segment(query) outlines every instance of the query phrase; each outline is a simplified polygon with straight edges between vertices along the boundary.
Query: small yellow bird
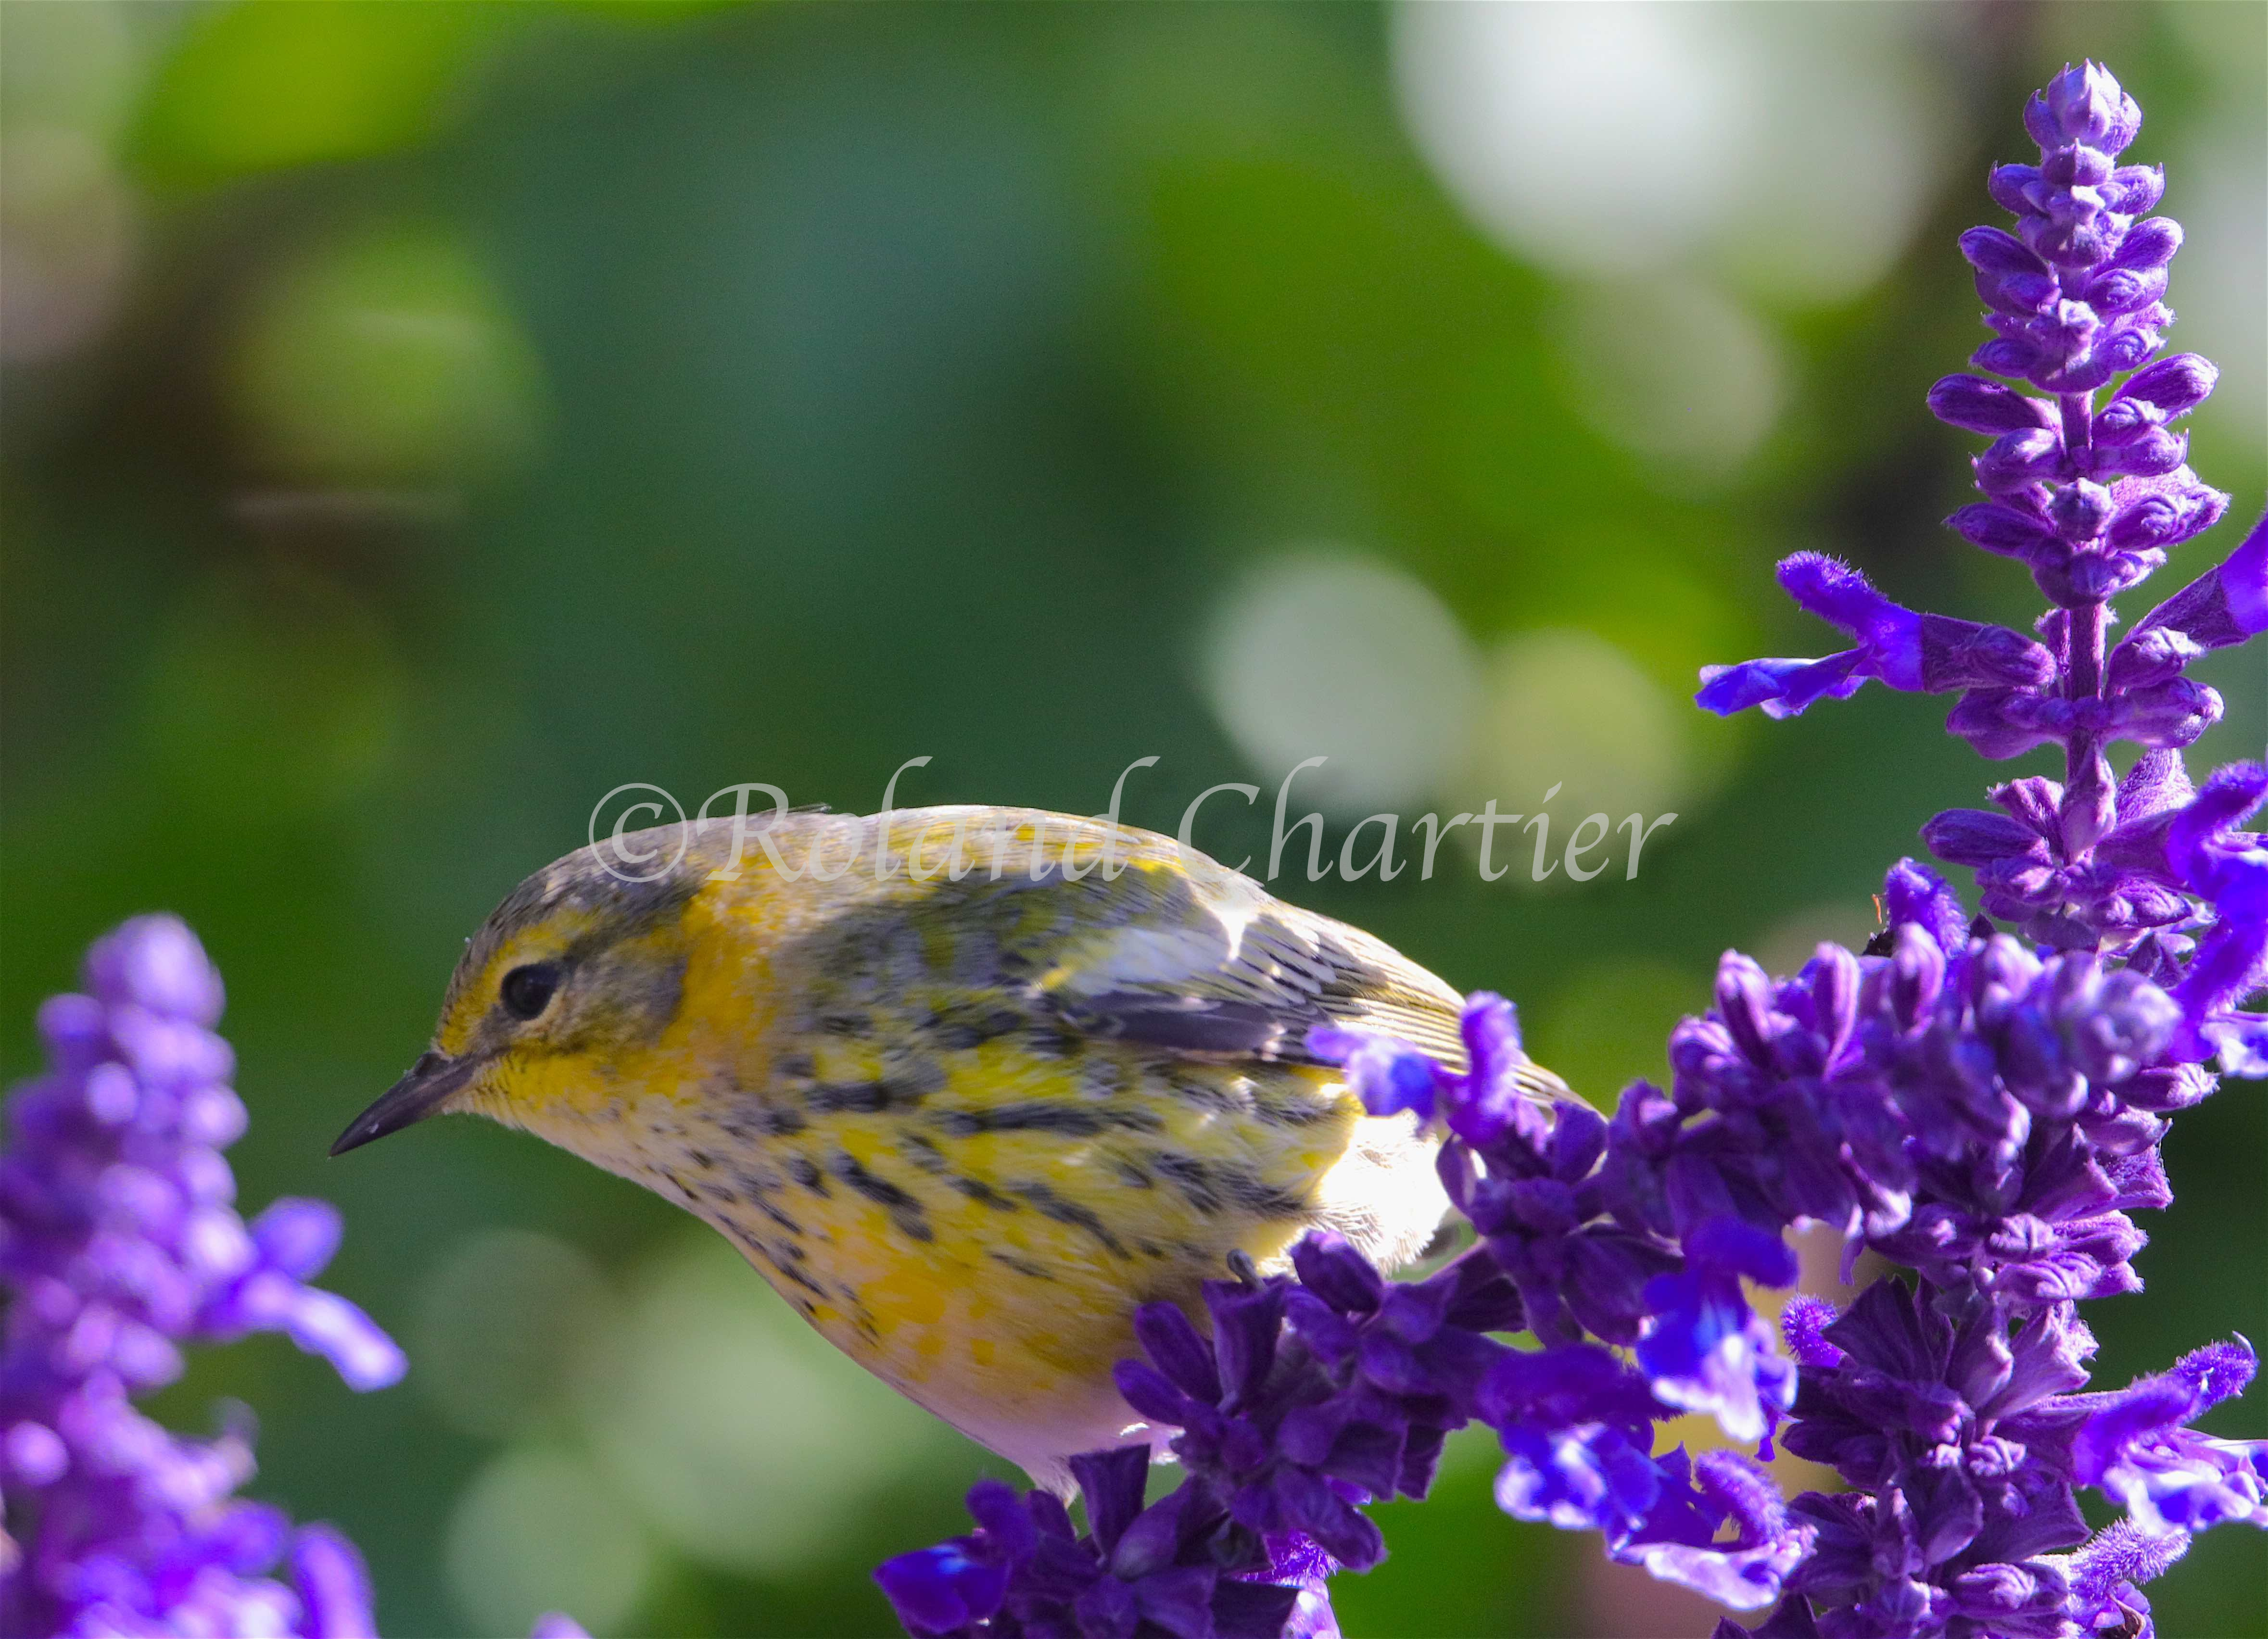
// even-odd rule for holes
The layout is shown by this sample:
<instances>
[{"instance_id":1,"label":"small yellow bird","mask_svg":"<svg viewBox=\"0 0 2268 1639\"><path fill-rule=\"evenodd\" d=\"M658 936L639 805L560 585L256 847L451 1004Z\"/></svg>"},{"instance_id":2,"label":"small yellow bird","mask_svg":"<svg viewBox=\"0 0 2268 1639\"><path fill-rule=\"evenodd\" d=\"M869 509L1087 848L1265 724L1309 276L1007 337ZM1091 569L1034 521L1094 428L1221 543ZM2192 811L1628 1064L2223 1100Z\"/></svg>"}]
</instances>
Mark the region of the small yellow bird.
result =
<instances>
[{"instance_id":1,"label":"small yellow bird","mask_svg":"<svg viewBox=\"0 0 2268 1639\"><path fill-rule=\"evenodd\" d=\"M722 1231L795 1309L852 1359L1054 1490L1068 1488L1067 1457L1145 1434L1111 1383L1111 1363L1138 1354L1130 1322L1138 1304L1171 1299L1202 1319L1197 1290L1240 1253L1270 1268L1308 1229L1336 1230L1389 1270L1418 1255L1445 1216L1431 1141L1408 1115L1374 1119L1304 1044L1317 1024L1367 1025L1462 1066L1458 993L1374 937L1274 899L1250 879L1155 833L1033 810L950 806L862 817L792 813L735 826L663 827L571 854L522 882L472 937L450 983L431 1051L343 1132L335 1155L442 1111L470 1111L529 1131L673 1200ZM1554 1076L1532 1069L1537 1096L1565 1091Z\"/></svg>"}]
</instances>

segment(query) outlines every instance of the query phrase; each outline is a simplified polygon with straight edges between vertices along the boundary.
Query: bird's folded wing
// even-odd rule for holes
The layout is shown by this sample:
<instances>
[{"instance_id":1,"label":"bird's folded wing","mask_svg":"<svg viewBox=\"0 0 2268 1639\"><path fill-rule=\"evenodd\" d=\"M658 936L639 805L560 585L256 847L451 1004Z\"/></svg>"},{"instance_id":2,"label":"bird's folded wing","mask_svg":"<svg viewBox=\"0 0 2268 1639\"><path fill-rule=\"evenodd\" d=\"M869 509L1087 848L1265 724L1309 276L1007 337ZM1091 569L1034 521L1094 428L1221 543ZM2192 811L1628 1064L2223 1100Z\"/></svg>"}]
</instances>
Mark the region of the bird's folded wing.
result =
<instances>
[{"instance_id":1,"label":"bird's folded wing","mask_svg":"<svg viewBox=\"0 0 2268 1639\"><path fill-rule=\"evenodd\" d=\"M903 811L893 817L891 846L924 861L923 870L875 886L834 920L828 941L872 947L877 920L898 928L892 944L956 952L961 982L975 981L1042 1025L1197 1057L1316 1063L1306 1038L1319 1025L1353 1025L1399 1038L1462 1069L1465 1062L1457 991L1381 941L1346 924L1278 900L1249 878L1152 833L1036 811L971 808ZM949 846L973 866L957 879L942 869ZM988 968L981 979L967 971L971 959Z\"/></svg>"},{"instance_id":2,"label":"bird's folded wing","mask_svg":"<svg viewBox=\"0 0 2268 1639\"><path fill-rule=\"evenodd\" d=\"M1324 1024L1361 1026L1406 1040L1460 1069L1464 1064L1458 993L1423 967L1358 929L1276 900L1247 878L1206 861L1150 848L1107 880L1098 870L1081 880L1027 883L1020 893L1076 897L1079 913L1066 919L1041 918L1050 932L1025 947L1035 996L1082 1033L1130 1040L1189 1055L1316 1062L1306 1042L1309 1030Z\"/></svg>"}]
</instances>

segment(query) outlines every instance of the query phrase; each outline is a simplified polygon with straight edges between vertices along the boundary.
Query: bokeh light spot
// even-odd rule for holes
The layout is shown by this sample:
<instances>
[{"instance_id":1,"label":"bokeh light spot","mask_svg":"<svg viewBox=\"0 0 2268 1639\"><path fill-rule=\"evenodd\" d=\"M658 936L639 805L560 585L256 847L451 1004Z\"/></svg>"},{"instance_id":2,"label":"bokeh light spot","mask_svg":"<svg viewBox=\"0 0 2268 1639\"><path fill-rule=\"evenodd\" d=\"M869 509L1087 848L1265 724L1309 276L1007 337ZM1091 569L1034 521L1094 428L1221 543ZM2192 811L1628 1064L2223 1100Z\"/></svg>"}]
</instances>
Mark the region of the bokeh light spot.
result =
<instances>
[{"instance_id":1,"label":"bokeh light spot","mask_svg":"<svg viewBox=\"0 0 2268 1639\"><path fill-rule=\"evenodd\" d=\"M1562 271L1605 272L1660 264L1701 238L1735 187L1763 95L1751 62L1701 15L1711 8L1655 4L1418 4L1397 7L1392 29L1395 74L1406 121L1449 190L1476 222L1527 259Z\"/></svg>"},{"instance_id":2,"label":"bokeh light spot","mask_svg":"<svg viewBox=\"0 0 2268 1639\"><path fill-rule=\"evenodd\" d=\"M471 1634L525 1635L536 1616L551 1610L570 1611L586 1629L601 1634L617 1628L634 1608L654 1569L654 1552L634 1515L590 1462L569 1452L524 1448L503 1453L478 1474L458 1499L447 1525L446 1556L450 1587Z\"/></svg>"},{"instance_id":3,"label":"bokeh light spot","mask_svg":"<svg viewBox=\"0 0 2268 1639\"><path fill-rule=\"evenodd\" d=\"M479 1437L501 1437L517 1434L560 1408L588 1338L608 1330L614 1299L604 1276L588 1257L556 1238L521 1230L502 1229L482 1232L457 1245L420 1291L413 1381L425 1391L455 1427Z\"/></svg>"},{"instance_id":4,"label":"bokeh light spot","mask_svg":"<svg viewBox=\"0 0 2268 1639\"><path fill-rule=\"evenodd\" d=\"M542 401L534 355L499 291L464 243L443 230L393 225L361 233L327 246L284 275L254 309L227 384L255 464L281 476L324 482L387 483L483 475L526 458L538 440Z\"/></svg>"},{"instance_id":5,"label":"bokeh light spot","mask_svg":"<svg viewBox=\"0 0 2268 1639\"><path fill-rule=\"evenodd\" d=\"M2215 361L2221 371L2213 399L2199 411L2192 437L2198 442L2228 448L2233 459L2250 452L2257 460L2263 420L2268 418L2268 307L2260 298L2268 277L2268 233L2262 232L2262 201L2268 196L2268 154L2264 154L2257 107L2250 119L2227 116L2197 135L2169 164L2169 173L2182 180L2179 213L2186 230L2181 261L2181 324L2169 349L2200 351Z\"/></svg>"},{"instance_id":6,"label":"bokeh light spot","mask_svg":"<svg viewBox=\"0 0 2268 1639\"><path fill-rule=\"evenodd\" d=\"M1686 742L1679 703L1620 649L1588 631L1555 629L1519 635L1498 644L1487 668L1488 689L1458 805L1474 810L1493 797L1500 812L1548 813L1552 820L1543 862L1550 867L1572 831L1590 813L1603 812L1614 828L1634 812L1651 821L1677 808L1695 789L1695 760ZM1499 835L1492 856L1497 865L1513 862L1506 881L1528 886L1535 874L1535 834L1523 828ZM1610 827L1608 854L1617 882L1627 869L1627 834ZM1548 871L1547 886L1565 883L1565 871ZM1554 784L1562 789L1546 803L1546 794Z\"/></svg>"},{"instance_id":7,"label":"bokeh light spot","mask_svg":"<svg viewBox=\"0 0 2268 1639\"><path fill-rule=\"evenodd\" d=\"M718 1237L706 1233L635 1275L636 1305L613 1363L587 1394L588 1434L601 1462L651 1524L688 1556L724 1569L784 1577L830 1547L844 1522L950 1443L942 1425L848 1361L788 1309Z\"/></svg>"},{"instance_id":8,"label":"bokeh light spot","mask_svg":"<svg viewBox=\"0 0 2268 1639\"><path fill-rule=\"evenodd\" d=\"M1272 783L1309 757L1328 756L1325 766L1303 773L1294 789L1295 814L1313 805L1354 815L1422 798L1452 774L1461 758L1479 693L1477 658L1457 620L1430 590L1401 571L1343 550L1311 548L1267 561L1232 590L1213 615L1201 658L1207 700L1241 751Z\"/></svg>"},{"instance_id":9,"label":"bokeh light spot","mask_svg":"<svg viewBox=\"0 0 2268 1639\"><path fill-rule=\"evenodd\" d=\"M1413 4L1397 8L1392 43L1404 119L1450 193L1482 228L1521 258L1563 273L1593 276L1653 268L1697 256L1727 271L1745 288L1777 299L1818 303L1845 299L1881 277L1911 235L1947 156L1948 101L1929 43L1929 8L1907 6L1762 6L1632 4Z\"/></svg>"},{"instance_id":10,"label":"bokeh light spot","mask_svg":"<svg viewBox=\"0 0 2268 1639\"><path fill-rule=\"evenodd\" d=\"M1769 434L1787 396L1778 345L1767 328L1739 304L1698 281L1668 277L1592 287L1571 299L1558 331L1563 370L1573 407L1592 429L1653 464L1676 487L1697 487L1733 475Z\"/></svg>"}]
</instances>

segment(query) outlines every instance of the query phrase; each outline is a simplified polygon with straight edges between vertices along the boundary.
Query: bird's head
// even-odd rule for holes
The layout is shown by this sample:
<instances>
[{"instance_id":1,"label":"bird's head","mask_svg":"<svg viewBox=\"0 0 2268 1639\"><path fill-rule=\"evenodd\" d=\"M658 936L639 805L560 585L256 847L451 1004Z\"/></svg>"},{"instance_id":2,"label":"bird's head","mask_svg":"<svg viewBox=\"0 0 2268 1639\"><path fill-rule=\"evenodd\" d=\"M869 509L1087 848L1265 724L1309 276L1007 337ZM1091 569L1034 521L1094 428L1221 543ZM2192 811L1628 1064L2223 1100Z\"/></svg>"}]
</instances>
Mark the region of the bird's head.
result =
<instances>
[{"instance_id":1,"label":"bird's head","mask_svg":"<svg viewBox=\"0 0 2268 1639\"><path fill-rule=\"evenodd\" d=\"M620 868L621 855L585 848L534 873L512 891L471 937L450 981L431 1047L401 1079L352 1121L331 1149L335 1156L436 1113L464 1110L542 1131L561 1106L606 1086L622 1066L658 1041L678 1013L691 944L686 915L707 878L708 864L691 849L650 879L635 879ZM674 827L616 841L649 843L660 859L674 853Z\"/></svg>"}]
</instances>

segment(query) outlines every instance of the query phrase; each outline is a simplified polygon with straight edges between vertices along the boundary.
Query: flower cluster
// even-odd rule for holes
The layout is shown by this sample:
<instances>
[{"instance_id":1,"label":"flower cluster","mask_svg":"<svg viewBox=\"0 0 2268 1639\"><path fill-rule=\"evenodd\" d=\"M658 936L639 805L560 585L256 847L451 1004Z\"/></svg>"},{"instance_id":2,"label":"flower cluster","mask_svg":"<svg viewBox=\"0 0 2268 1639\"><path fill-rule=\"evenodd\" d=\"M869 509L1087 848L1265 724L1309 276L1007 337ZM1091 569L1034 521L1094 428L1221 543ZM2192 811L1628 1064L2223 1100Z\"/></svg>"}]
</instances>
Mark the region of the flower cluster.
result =
<instances>
[{"instance_id":1,"label":"flower cluster","mask_svg":"<svg viewBox=\"0 0 2268 1639\"><path fill-rule=\"evenodd\" d=\"M1072 1538L1051 1499L1029 1498L1032 1525L991 1487L970 1494L978 1534L887 1562L877 1575L911 1632L1133 1635L1138 1628L1108 1613L1155 1613L1248 1577L1272 1585L1283 1615L1265 1632L1332 1632L1321 1572L1369 1569L1385 1556L1383 1539L1359 1503L1427 1494L1447 1434L1475 1422L1495 1429L1508 1456L1497 1494L1514 1517L1604 1531L1612 1554L1747 1609L1770 1603L1812 1538L1754 1461L1731 1452L1653 1454L1653 1423L1697 1407L1755 1441L1793 1404L1795 1378L1742 1297L1742 1276L1789 1282L1793 1262L1779 1241L1724 1213L1695 1219L1684 1244L1647 1230L1641 1202L1660 1199L1660 1179L1645 1162L1609 1166L1609 1123L1571 1101L1547 1111L1522 1089L1531 1078L1511 1005L1484 994L1465 1012L1467 1067L1458 1070L1386 1039L1321 1031L1310 1044L1320 1055L1347 1056L1349 1081L1373 1109L1416 1108L1447 1128L1441 1170L1453 1201L1482 1233L1480 1242L1425 1280L1393 1284L1338 1237L1312 1234L1292 1248L1292 1274L1208 1283L1209 1337L1171 1304L1147 1305L1136 1318L1148 1360L1121 1363L1116 1381L1129 1405L1152 1424L1179 1430L1170 1443L1187 1478L1140 1517L1142 1548L1096 1475L1113 1473L1138 1503L1146 1447L1097 1454L1077 1464L1094 1539ZM1217 1610L1212 1628L1143 1618L1172 1633L1245 1633ZM1550 1346L1521 1352L1501 1339L1525 1329ZM1267 1609L1240 1592L1237 1620ZM1634 1345L1635 1367L1606 1344Z\"/></svg>"},{"instance_id":2,"label":"flower cluster","mask_svg":"<svg viewBox=\"0 0 2268 1639\"><path fill-rule=\"evenodd\" d=\"M0 1275L11 1294L0 1364L0 1466L7 1531L0 1553L0 1629L17 1634L290 1634L353 1639L373 1633L370 1590L358 1554L327 1526L293 1527L281 1511L232 1495L253 1471L248 1419L202 1441L177 1437L136 1410L131 1401L180 1376L182 1344L222 1342L255 1330L280 1331L330 1361L353 1388L389 1385L406 1369L401 1351L352 1304L305 1283L328 1261L340 1238L337 1214L320 1201L279 1200L247 1226L233 1210L234 1180L221 1151L243 1132L246 1110L231 1088L232 1053L211 1028L222 1008L221 981L188 928L170 917L133 920L92 947L85 968L86 994L52 997L39 1019L51 1068L8 1099L9 1150L0 1160Z\"/></svg>"},{"instance_id":3,"label":"flower cluster","mask_svg":"<svg viewBox=\"0 0 2268 1639\"><path fill-rule=\"evenodd\" d=\"M1292 1623L1312 1582L1318 1591L1329 1563L1302 1545L1271 1557L1263 1541L1205 1509L1197 1493L1185 1488L1146 1507L1143 1501L1151 1453L1142 1445L1076 1458L1072 1465L1092 1532L1077 1532L1062 1502L1044 1491L1020 1497L999 1481L981 1481L968 1496L976 1532L885 1563L876 1575L910 1631L920 1635L960 1632L980 1621L987 1632L1021 1638L1094 1633L1131 1636L1142 1629L1220 1639L1274 1639ZM1322 1605L1323 1621L1298 1628L1304 1634L1332 1633Z\"/></svg>"},{"instance_id":4,"label":"flower cluster","mask_svg":"<svg viewBox=\"0 0 2268 1639\"><path fill-rule=\"evenodd\" d=\"M2268 1442L2217 1439L2191 1424L2252 1377L2250 1345L2217 1342L2119 1392L2087 1390L2093 1340L2075 1305L2137 1289L2138 1213L2172 1200L2158 1149L2171 1116L2213 1091L2215 1074L2268 1075L2268 1017L2242 1008L2268 981L2268 845L2240 827L2268 795L2268 769L2235 766L2192 788L2179 753L2221 713L2218 695L2182 675L2191 659L2268 628L2268 527L2154 610L2114 648L2110 607L2228 505L2191 474L2173 422L2211 391L2213 367L2190 356L2150 363L2172 318L2160 303L2179 229L2154 217L2160 173L2117 164L2140 114L2104 70L2066 69L2026 111L2041 163L1996 169L1991 190L2018 223L1963 238L1995 334L1973 362L2050 396L1960 375L1932 391L1940 417L1996 437L1976 467L1986 500L1950 520L1972 542L2025 562L2052 606L2032 636L1899 607L1842 564L1806 553L1780 566L1795 600L1852 635L1855 647L1819 659L1764 659L1705 672L1702 706L1787 717L1874 679L1908 691L1959 694L1948 726L1991 758L2061 746L2064 779L2023 778L1992 790L1996 809L1940 813L1922 832L1938 858L1977 871L1978 916L1928 867L1902 860L1883 885L1884 930L1860 952L1826 944L1791 978L1727 952L1710 1010L1672 1032L1670 1085L1632 1084L1609 1121L1580 1104L1536 1102L1510 1004L1484 994L1467 1004L1462 1064L1444 1063L1393 1039L1333 1029L1308 1040L1376 1113L1412 1109L1442 1133L1441 1178L1477 1241L1429 1279L1393 1285L1328 1236L1295 1248L1292 1274L1209 1287L1210 1339L1170 1305L1142 1312L1143 1362L1119 1367L1127 1401L1174 1437L1186 1475L1140 1541L1092 1475L1139 1473L1139 1450L1086 1460L1091 1539L1079 1538L1052 1503L972 1493L979 1534L885 1566L880 1578L914 1632L1112 1635L1249 1631L1198 1606L1231 1577L1262 1577L1293 1612L1287 1543L1360 1571L1384 1554L1361 1503L1424 1494L1447 1432L1481 1422L1505 1449L1497 1498L1513 1517L1602 1532L1609 1554L1766 1618L1767 1639L2051 1639L2151 1632L2142 1585L2182 1556L2191 1533L2228 1521L2268 1526ZM1797 1296L1775 1329L1750 1307L1749 1289L1794 1283L1786 1231L1812 1223L1845 1234L1846 1279L1866 1253L1907 1272L1875 1278L1847 1312ZM1789 1498L1739 1451L1656 1451L1659 1423L1696 1412L1764 1457L1775 1441L1839 1473L1848 1490ZM2090 1538L2076 1494L2098 1490L2126 1518ZM2120 739L2143 749L2122 781L2105 754ZM1285 1621L1311 1632L1323 1608L1313 1593Z\"/></svg>"},{"instance_id":5,"label":"flower cluster","mask_svg":"<svg viewBox=\"0 0 2268 1639\"><path fill-rule=\"evenodd\" d=\"M1984 915L1962 929L1958 901L1915 866L1894 871L1879 952L1857 959L1831 947L1778 988L1729 956L1716 1010L1672 1039L1683 1104L1687 1077L1743 1088L1790 1113L1769 1128L1776 1172L1853 1192L1847 1211L1806 1209L1915 1275L1872 1284L1847 1314L1808 1301L1790 1306L1786 1337L1799 1374L1790 1448L1837 1470L1851 1489L1794 1501L1815 1530L1813 1555L1791 1577L1773 1634L2060 1635L2150 1630L2139 1585L2181 1557L2190 1533L2228 1520L2268 1526L2268 1442L2227 1442L2189 1427L2205 1407L2237 1392L2253 1375L2242 1340L2206 1348L2115 1394L2083 1393L2093 1341L2074 1307L2139 1287L2131 1260L2146 1236L2131 1215L2172 1199L2158 1150L2169 1116L2213 1091L2213 1061L2227 1074L2268 1074L2268 1018L2240 1010L2268 981L2268 848L2240 827L2268 795L2268 770L2240 764L2192 787L2179 753L2221 715L2213 690L2182 675L2205 651L2268 629L2268 526L2148 614L2114 647L2110 601L2210 526L2228 500L2183 465L2186 442L2169 424L2210 393L2216 376L2204 359L2187 355L2151 362L2172 319L2161 304L2175 224L2146 213L2163 178L2114 162L2139 130L2141 115L2107 71L2091 63L2061 73L2025 114L2039 164L1995 169L1990 187L2014 232L1980 227L1962 239L1995 334L1972 363L2046 396L1973 375L1940 380L1929 396L1940 418L1995 440L1975 462L1985 499L1948 522L1969 540L2029 567L2051 604L2035 642L2001 628L1953 628L1882 601L1853 571L1807 556L1781 567L1803 606L1857 634L1860 648L1824 662L1755 661L1705 673L1702 704L1787 715L1872 675L1895 687L1961 694L1948 726L1990 758L2060 747L2065 777L2026 777L1993 788L1994 808L1937 815L1922 834L1937 857L1976 869ZM2075 1488L2093 1487L2127 1510L2127 1520L2088 1542ZM2141 747L2123 781L2105 753L2115 741ZM1810 668L1842 664L1849 686L1822 684Z\"/></svg>"}]
</instances>

